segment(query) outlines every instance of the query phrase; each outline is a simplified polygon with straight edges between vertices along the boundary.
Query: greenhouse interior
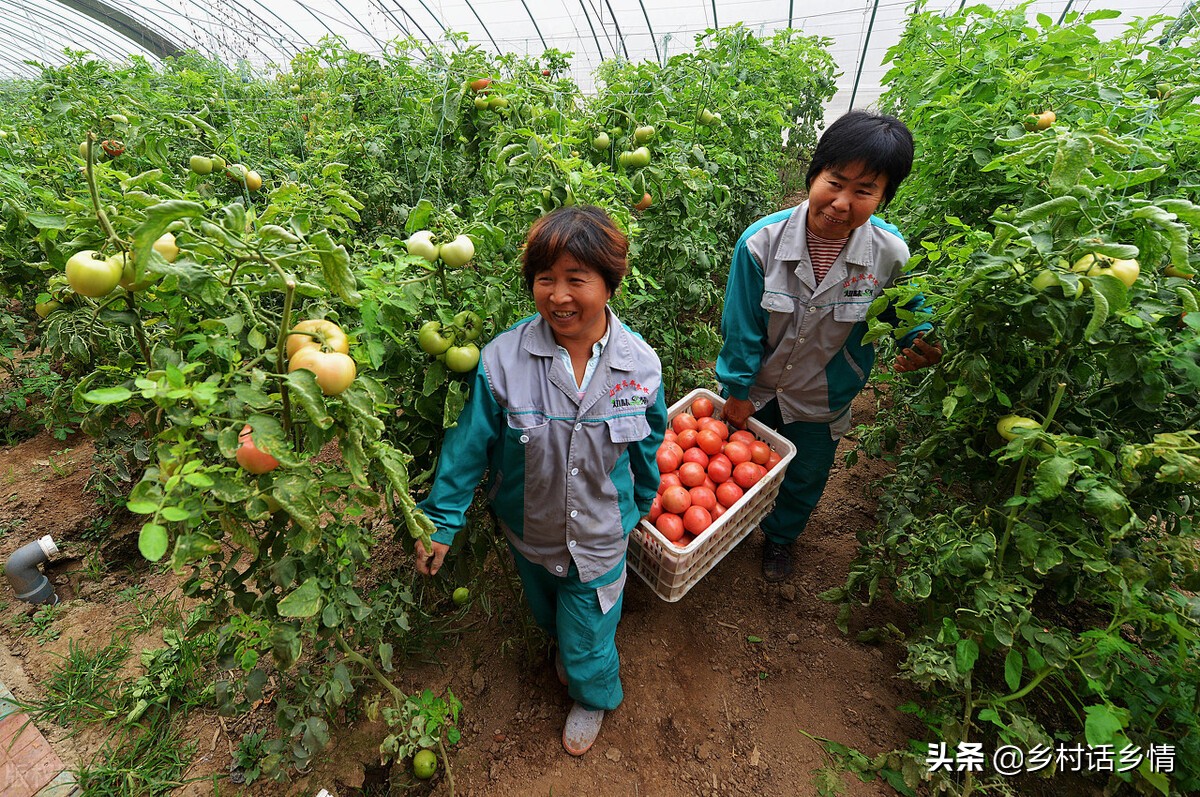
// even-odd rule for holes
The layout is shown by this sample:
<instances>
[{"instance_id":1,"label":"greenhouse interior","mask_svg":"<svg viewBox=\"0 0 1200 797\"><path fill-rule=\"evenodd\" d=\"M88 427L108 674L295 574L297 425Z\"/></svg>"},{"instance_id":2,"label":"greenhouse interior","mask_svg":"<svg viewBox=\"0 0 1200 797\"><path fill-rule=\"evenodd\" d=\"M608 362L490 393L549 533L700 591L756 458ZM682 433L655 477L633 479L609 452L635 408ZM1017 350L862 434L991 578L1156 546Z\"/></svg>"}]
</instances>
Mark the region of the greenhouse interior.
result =
<instances>
[{"instance_id":1,"label":"greenhouse interior","mask_svg":"<svg viewBox=\"0 0 1200 797\"><path fill-rule=\"evenodd\" d=\"M5 797L249 795L503 797L593 793L660 797L1200 795L1200 4L1194 0L838 1L416 0L23 0L0 4L0 788Z\"/></svg>"}]
</instances>

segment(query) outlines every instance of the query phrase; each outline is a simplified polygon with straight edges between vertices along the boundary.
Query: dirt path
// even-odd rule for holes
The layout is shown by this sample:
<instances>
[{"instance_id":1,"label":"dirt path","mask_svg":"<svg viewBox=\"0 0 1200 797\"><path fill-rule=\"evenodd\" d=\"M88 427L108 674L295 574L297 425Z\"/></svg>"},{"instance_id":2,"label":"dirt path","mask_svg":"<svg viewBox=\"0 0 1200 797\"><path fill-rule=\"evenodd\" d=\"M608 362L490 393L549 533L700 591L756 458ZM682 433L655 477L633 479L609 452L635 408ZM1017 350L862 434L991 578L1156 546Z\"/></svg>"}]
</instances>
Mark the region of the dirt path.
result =
<instances>
[{"instance_id":1,"label":"dirt path","mask_svg":"<svg viewBox=\"0 0 1200 797\"><path fill-rule=\"evenodd\" d=\"M410 669L401 676L402 688L451 688L463 700L463 739L453 754L455 794L501 797L577 794L681 796L750 794L785 797L817 794L811 773L828 763L819 746L804 734L829 738L871 754L902 746L922 729L894 708L914 696L895 676L900 646L863 644L841 634L834 624L836 608L817 599L819 592L841 584L856 548L855 532L873 524L874 503L866 487L887 469L881 462L861 462L849 471L838 467L797 551L797 573L787 584L767 587L758 574L762 535L753 533L680 601L666 604L631 573L618 637L626 699L607 719L597 746L581 760L564 754L558 741L569 701L548 660L527 664L509 622L480 622L440 655L440 663ZM126 573L119 562L90 563L87 545L77 540L103 516L82 487L90 465L91 443L79 436L64 443L42 436L0 452L0 557L42 534L52 534L66 549L50 571L66 602L55 620L55 640L27 634L32 608L0 595L0 679L21 698L32 699L71 644L103 644L145 599L172 591L174 577L142 568ZM266 796L314 794L323 787L338 795L390 793L401 793L449 795L445 776L405 792L406 771L374 767L383 728L363 721L334 732L334 742L309 773L286 785L257 783L240 793ZM213 714L194 714L187 734L198 746L190 777L229 772L229 743L236 744L244 727L223 729ZM85 732L70 739L62 728L42 727L65 761L87 760L99 743ZM890 788L845 775L846 796L893 794ZM856 627L903 620L877 609L855 615ZM134 647L162 647L161 636L151 629L134 637ZM179 788L178 795L214 794L210 780ZM858 419L866 419L873 399L864 394L855 405ZM146 598L131 605L127 589L137 584ZM513 610L499 597L497 615ZM126 674L138 674L135 654ZM237 788L224 781L221 795Z\"/></svg>"}]
</instances>

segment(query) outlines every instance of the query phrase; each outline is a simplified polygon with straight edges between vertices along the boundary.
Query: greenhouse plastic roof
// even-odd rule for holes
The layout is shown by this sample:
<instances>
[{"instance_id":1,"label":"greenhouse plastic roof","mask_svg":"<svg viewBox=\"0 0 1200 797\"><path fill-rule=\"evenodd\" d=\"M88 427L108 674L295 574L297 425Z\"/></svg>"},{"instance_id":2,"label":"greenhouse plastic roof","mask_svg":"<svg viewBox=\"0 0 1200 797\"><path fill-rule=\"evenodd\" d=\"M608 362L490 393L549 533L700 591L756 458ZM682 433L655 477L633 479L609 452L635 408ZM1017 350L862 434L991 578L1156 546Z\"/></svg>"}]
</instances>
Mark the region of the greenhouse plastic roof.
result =
<instances>
[{"instance_id":1,"label":"greenhouse plastic roof","mask_svg":"<svg viewBox=\"0 0 1200 797\"><path fill-rule=\"evenodd\" d=\"M765 36L788 26L833 40L830 49L843 74L838 88L855 87L860 107L878 95L884 52L898 40L912 6L911 0L799 0L494 0L93 0L0 0L0 76L38 75L37 64L56 65L66 62L65 49L89 51L106 60L125 63L133 55L153 61L190 49L253 70L285 69L293 55L329 36L341 37L350 48L369 54L380 54L396 37L409 37L445 46L481 46L492 50L538 56L548 48L574 53L573 74L585 89L595 68L603 59L663 60L692 48L696 35L709 28L740 23ZM1188 0L1057 0L1033 3L1029 11L1059 19L1066 10L1088 12L1111 7L1122 12L1122 18L1103 24L1115 31L1134 18L1160 14L1179 15L1190 6ZM926 9L956 11L964 0L929 0ZM447 31L467 34L467 44L446 44ZM992 1L991 6L1015 5Z\"/></svg>"}]
</instances>

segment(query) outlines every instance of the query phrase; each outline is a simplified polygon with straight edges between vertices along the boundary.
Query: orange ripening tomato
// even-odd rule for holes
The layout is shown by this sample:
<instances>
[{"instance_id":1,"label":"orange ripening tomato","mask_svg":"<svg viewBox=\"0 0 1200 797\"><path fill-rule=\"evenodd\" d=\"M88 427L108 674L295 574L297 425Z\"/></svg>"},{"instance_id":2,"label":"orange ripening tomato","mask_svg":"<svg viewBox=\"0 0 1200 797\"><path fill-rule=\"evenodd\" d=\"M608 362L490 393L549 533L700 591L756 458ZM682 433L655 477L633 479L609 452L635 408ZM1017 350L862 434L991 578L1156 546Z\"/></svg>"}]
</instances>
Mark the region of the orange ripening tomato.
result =
<instances>
[{"instance_id":1,"label":"orange ripening tomato","mask_svg":"<svg viewBox=\"0 0 1200 797\"><path fill-rule=\"evenodd\" d=\"M757 440L750 444L751 459L754 463L765 466L769 460L771 452L769 445L765 442Z\"/></svg>"},{"instance_id":2,"label":"orange ripening tomato","mask_svg":"<svg viewBox=\"0 0 1200 797\"><path fill-rule=\"evenodd\" d=\"M706 477L705 467L695 462L684 462L679 469L679 478L682 485L686 487L693 488L702 485Z\"/></svg>"},{"instance_id":3,"label":"orange ripening tomato","mask_svg":"<svg viewBox=\"0 0 1200 797\"><path fill-rule=\"evenodd\" d=\"M690 407L691 414L698 419L700 418L712 416L714 411L714 406L712 401L708 397L701 396L694 400Z\"/></svg>"},{"instance_id":4,"label":"orange ripening tomato","mask_svg":"<svg viewBox=\"0 0 1200 797\"><path fill-rule=\"evenodd\" d=\"M671 422L671 428L678 434L687 429L697 430L697 420L692 416L685 413L680 413L673 418Z\"/></svg>"},{"instance_id":5,"label":"orange ripening tomato","mask_svg":"<svg viewBox=\"0 0 1200 797\"><path fill-rule=\"evenodd\" d=\"M673 542L683 538L685 530L682 519L679 515L667 512L663 512L656 520L654 525L658 530L668 540Z\"/></svg>"},{"instance_id":6,"label":"orange ripening tomato","mask_svg":"<svg viewBox=\"0 0 1200 797\"><path fill-rule=\"evenodd\" d=\"M248 423L239 434L239 445L235 457L240 466L248 472L257 475L266 473L275 469L280 463L275 457L257 448L252 438L252 428Z\"/></svg>"},{"instance_id":7,"label":"orange ripening tomato","mask_svg":"<svg viewBox=\"0 0 1200 797\"><path fill-rule=\"evenodd\" d=\"M661 502L665 513L668 513L680 515L688 509L691 505L691 499L690 494L687 488L682 486L673 486L667 488L661 495Z\"/></svg>"},{"instance_id":8,"label":"orange ripening tomato","mask_svg":"<svg viewBox=\"0 0 1200 797\"><path fill-rule=\"evenodd\" d=\"M733 472L733 479L738 485L744 489L748 489L761 480L766 471L763 466L747 461L736 465Z\"/></svg>"},{"instance_id":9,"label":"orange ripening tomato","mask_svg":"<svg viewBox=\"0 0 1200 797\"><path fill-rule=\"evenodd\" d=\"M717 502L716 496L712 489L706 486L695 486L689 491L691 499L692 506L696 506L701 507L711 512L714 508Z\"/></svg>"},{"instance_id":10,"label":"orange ripening tomato","mask_svg":"<svg viewBox=\"0 0 1200 797\"><path fill-rule=\"evenodd\" d=\"M736 430L729 436L729 440L743 443L748 446L752 444L757 439L752 433L747 430Z\"/></svg>"},{"instance_id":11,"label":"orange ripening tomato","mask_svg":"<svg viewBox=\"0 0 1200 797\"><path fill-rule=\"evenodd\" d=\"M668 488L682 485L676 472L669 472L667 473L662 473L660 477L660 483L657 494L662 495Z\"/></svg>"},{"instance_id":12,"label":"orange ripening tomato","mask_svg":"<svg viewBox=\"0 0 1200 797\"><path fill-rule=\"evenodd\" d=\"M656 457L656 461L661 475L669 473L678 469L681 463L681 457L676 454L673 450L664 444L658 450Z\"/></svg>"},{"instance_id":13,"label":"orange ripening tomato","mask_svg":"<svg viewBox=\"0 0 1200 797\"><path fill-rule=\"evenodd\" d=\"M732 440L725 445L723 452L735 467L740 464L750 461L751 457L751 452L750 448L747 444L737 441Z\"/></svg>"},{"instance_id":14,"label":"orange ripening tomato","mask_svg":"<svg viewBox=\"0 0 1200 797\"><path fill-rule=\"evenodd\" d=\"M677 434L677 444L686 451L697 444L698 431L694 429L685 429Z\"/></svg>"},{"instance_id":15,"label":"orange ripening tomato","mask_svg":"<svg viewBox=\"0 0 1200 797\"><path fill-rule=\"evenodd\" d=\"M712 522L711 513L705 508L693 505L686 510L683 516L683 525L685 530L693 534L698 535L710 526Z\"/></svg>"},{"instance_id":16,"label":"orange ripening tomato","mask_svg":"<svg viewBox=\"0 0 1200 797\"><path fill-rule=\"evenodd\" d=\"M721 450L723 446L723 441L716 432L710 429L705 429L696 433L696 445L707 454L711 456L718 454Z\"/></svg>"}]
</instances>

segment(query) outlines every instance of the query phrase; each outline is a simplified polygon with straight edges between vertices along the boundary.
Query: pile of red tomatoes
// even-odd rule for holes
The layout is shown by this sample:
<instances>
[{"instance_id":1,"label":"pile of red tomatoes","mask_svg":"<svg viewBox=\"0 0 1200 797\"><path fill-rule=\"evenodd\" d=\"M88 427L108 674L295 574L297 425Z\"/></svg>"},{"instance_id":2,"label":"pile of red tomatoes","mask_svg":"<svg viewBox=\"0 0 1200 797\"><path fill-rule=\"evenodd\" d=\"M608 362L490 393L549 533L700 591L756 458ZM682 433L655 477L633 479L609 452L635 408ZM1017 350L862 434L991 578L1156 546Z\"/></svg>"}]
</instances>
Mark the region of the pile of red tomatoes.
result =
<instances>
[{"instance_id":1,"label":"pile of red tomatoes","mask_svg":"<svg viewBox=\"0 0 1200 797\"><path fill-rule=\"evenodd\" d=\"M781 456L747 430L731 430L727 424L714 416L714 403L702 395L694 400L687 411L675 415L657 453L657 461L661 476L658 492L647 518L667 540L678 547L685 547L707 530L773 468L780 462Z\"/></svg>"}]
</instances>

